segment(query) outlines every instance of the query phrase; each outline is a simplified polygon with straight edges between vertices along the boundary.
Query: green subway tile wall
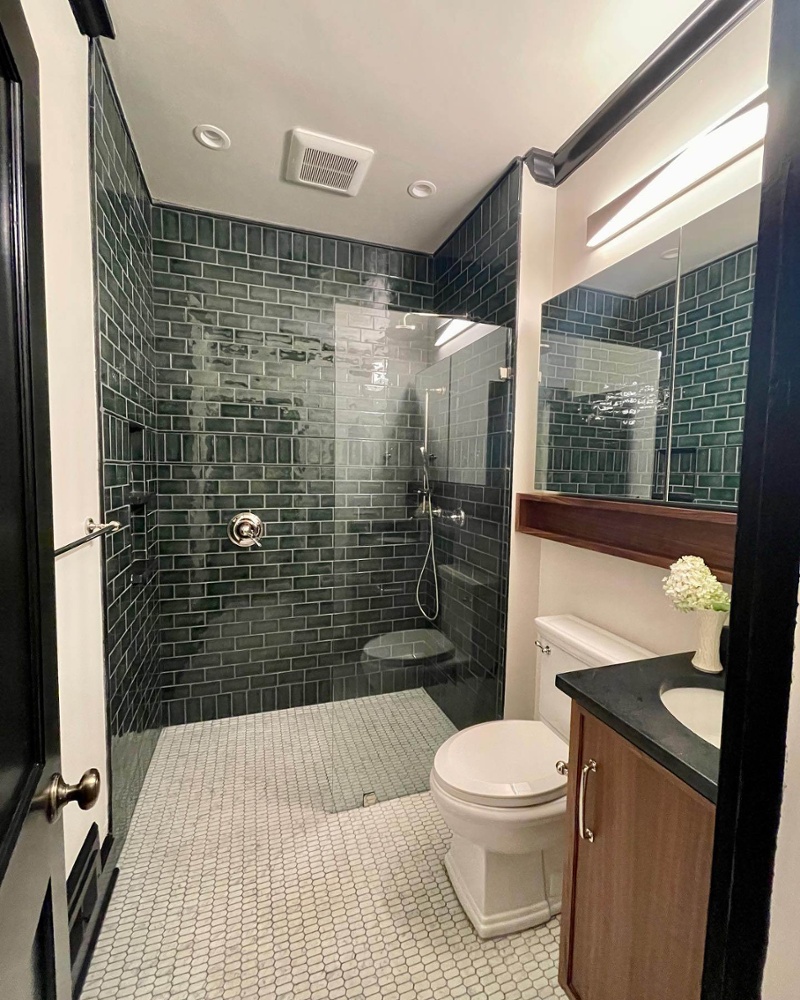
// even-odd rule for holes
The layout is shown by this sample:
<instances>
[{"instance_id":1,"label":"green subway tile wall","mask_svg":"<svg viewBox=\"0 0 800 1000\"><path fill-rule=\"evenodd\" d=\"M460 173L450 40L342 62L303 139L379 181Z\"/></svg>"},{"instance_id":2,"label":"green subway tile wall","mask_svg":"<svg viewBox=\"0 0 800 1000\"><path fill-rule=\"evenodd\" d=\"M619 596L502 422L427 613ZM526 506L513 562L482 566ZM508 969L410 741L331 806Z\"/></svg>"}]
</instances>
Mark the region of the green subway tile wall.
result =
<instances>
[{"instance_id":1,"label":"green subway tile wall","mask_svg":"<svg viewBox=\"0 0 800 1000\"><path fill-rule=\"evenodd\" d=\"M468 389L477 377L470 365L513 364L520 173L516 164L435 255L406 252L163 205L153 206L99 46L92 45L92 87L97 287L105 517L120 518L126 528L107 542L108 654L116 831L121 842L160 726L303 705L424 685L459 725L494 717L502 711L510 494L511 386L492 375L485 397L486 470L463 468L460 481L436 483L437 501L466 511L468 528L436 537L440 561L450 564L438 626L460 650L448 669L413 666L366 676L360 652L367 638L424 624L413 598L427 540L421 526L398 524L414 505L419 473L412 454L422 425L419 402L407 388L428 363L430 351L390 330L391 311L456 312L508 328L498 341L465 354L458 377ZM374 412L337 411L337 363L351 383L359 380L367 353L399 382L385 397L383 418L373 426ZM257 510L266 525L261 549L239 550L227 540L226 525L233 512ZM337 522L343 484L363 486L369 518Z\"/></svg>"},{"instance_id":2,"label":"green subway tile wall","mask_svg":"<svg viewBox=\"0 0 800 1000\"><path fill-rule=\"evenodd\" d=\"M116 851L122 845L156 742L161 719L157 515L155 504L155 474L159 438L155 429L156 368L155 363L151 248L151 201L99 47L92 46L91 112L95 233L96 319L98 335L104 520L119 519L124 530L105 539L106 673L112 773L111 808ZM150 493L151 502L135 504L136 494L141 501Z\"/></svg>"}]
</instances>

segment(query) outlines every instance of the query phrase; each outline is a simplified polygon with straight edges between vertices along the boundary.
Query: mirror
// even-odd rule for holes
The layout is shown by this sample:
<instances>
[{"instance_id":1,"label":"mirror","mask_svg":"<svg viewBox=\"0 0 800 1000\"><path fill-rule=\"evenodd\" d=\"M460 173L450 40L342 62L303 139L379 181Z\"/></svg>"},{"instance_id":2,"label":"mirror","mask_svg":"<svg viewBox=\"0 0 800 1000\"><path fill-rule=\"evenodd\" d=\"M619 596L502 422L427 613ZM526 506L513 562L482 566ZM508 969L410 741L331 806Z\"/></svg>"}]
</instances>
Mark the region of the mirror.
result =
<instances>
[{"instance_id":1,"label":"mirror","mask_svg":"<svg viewBox=\"0 0 800 1000\"><path fill-rule=\"evenodd\" d=\"M537 444L536 489L574 494L648 500L663 498L665 466L658 453L666 452L674 338L674 322L680 233L676 231L595 276L589 281L557 296L543 305Z\"/></svg>"},{"instance_id":2,"label":"mirror","mask_svg":"<svg viewBox=\"0 0 800 1000\"><path fill-rule=\"evenodd\" d=\"M757 239L760 187L755 186L543 305L535 489L579 495L732 509L737 504Z\"/></svg>"},{"instance_id":3,"label":"mirror","mask_svg":"<svg viewBox=\"0 0 800 1000\"><path fill-rule=\"evenodd\" d=\"M737 505L750 337L761 187L756 186L683 227L681 242L681 270L676 339L669 481L669 501L730 508Z\"/></svg>"}]
</instances>

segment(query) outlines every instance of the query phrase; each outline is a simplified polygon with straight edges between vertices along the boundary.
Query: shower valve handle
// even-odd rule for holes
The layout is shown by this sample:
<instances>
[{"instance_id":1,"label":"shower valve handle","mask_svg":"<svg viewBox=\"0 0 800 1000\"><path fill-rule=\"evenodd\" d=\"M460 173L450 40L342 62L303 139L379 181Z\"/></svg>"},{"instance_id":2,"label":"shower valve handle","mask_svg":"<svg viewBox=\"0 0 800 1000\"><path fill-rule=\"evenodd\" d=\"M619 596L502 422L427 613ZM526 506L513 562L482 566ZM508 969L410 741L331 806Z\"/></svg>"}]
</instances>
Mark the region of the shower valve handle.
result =
<instances>
[{"instance_id":1,"label":"shower valve handle","mask_svg":"<svg viewBox=\"0 0 800 1000\"><path fill-rule=\"evenodd\" d=\"M248 548L255 546L260 548L263 535L263 524L259 516L251 511L236 513L229 523L228 528L228 535L231 541L239 547Z\"/></svg>"}]
</instances>

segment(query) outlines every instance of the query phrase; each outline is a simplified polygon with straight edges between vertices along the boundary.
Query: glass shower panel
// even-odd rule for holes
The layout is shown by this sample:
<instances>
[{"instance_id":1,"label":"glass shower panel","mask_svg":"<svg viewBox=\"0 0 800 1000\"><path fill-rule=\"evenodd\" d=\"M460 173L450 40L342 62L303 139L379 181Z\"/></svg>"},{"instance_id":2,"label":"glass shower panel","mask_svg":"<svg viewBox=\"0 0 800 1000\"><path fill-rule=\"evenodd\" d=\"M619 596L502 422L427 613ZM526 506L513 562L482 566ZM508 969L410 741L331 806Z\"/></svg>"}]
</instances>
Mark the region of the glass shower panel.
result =
<instances>
[{"instance_id":1,"label":"glass shower panel","mask_svg":"<svg viewBox=\"0 0 800 1000\"><path fill-rule=\"evenodd\" d=\"M506 483L510 433L507 383L500 382L500 368L507 364L508 330L474 324L445 349L438 344L450 318L342 303L336 309L335 378L335 433L333 626L331 632L334 700L329 711L331 749L330 810L339 811L426 790L435 751L458 727L495 716L501 647L500 564L503 539L507 538L508 494L497 483ZM463 527L451 515L467 506L469 512Z\"/></svg>"},{"instance_id":2,"label":"glass shower panel","mask_svg":"<svg viewBox=\"0 0 800 1000\"><path fill-rule=\"evenodd\" d=\"M498 326L487 331L481 338L454 353L451 360L450 397L450 426L448 456L449 479L456 483L495 487L501 483L509 463L509 411L508 403L510 384L499 372L507 366L508 330Z\"/></svg>"},{"instance_id":3,"label":"glass shower panel","mask_svg":"<svg viewBox=\"0 0 800 1000\"><path fill-rule=\"evenodd\" d=\"M424 624L416 604L415 590L426 542L423 524L410 516L417 505L423 416L417 395L416 378L427 366L430 339L429 318L380 307L338 304L335 319L335 533L334 628L338 651L333 664L331 788L333 811L361 806L372 794L382 800L424 787L428 777L424 762L413 762L411 752L424 736L408 724L418 715L413 702L421 697L414 631Z\"/></svg>"},{"instance_id":4,"label":"glass shower panel","mask_svg":"<svg viewBox=\"0 0 800 1000\"><path fill-rule=\"evenodd\" d=\"M418 406L422 416L422 431L421 444L427 452L429 478L434 482L448 481L451 394L450 393L451 359L448 357L428 366L416 378L416 397Z\"/></svg>"}]
</instances>

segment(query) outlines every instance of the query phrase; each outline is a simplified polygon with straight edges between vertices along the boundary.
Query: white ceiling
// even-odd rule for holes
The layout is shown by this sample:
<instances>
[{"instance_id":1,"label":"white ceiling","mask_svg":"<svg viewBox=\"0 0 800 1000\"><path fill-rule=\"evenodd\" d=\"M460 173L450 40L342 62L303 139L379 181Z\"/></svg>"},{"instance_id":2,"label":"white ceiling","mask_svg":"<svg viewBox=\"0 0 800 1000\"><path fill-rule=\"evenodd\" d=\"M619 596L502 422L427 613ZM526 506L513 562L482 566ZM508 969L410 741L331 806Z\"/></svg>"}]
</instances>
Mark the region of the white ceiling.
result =
<instances>
[{"instance_id":1,"label":"white ceiling","mask_svg":"<svg viewBox=\"0 0 800 1000\"><path fill-rule=\"evenodd\" d=\"M425 251L437 248L510 163L532 145L555 150L629 74L699 5L699 1L575 0L109 0L118 38L104 47L154 199L267 222ZM376 156L360 194L355 199L281 181L286 133L296 125L375 148ZM230 133L233 148L224 152L206 151L192 139L192 128L199 123L215 124ZM440 190L423 202L407 196L407 184L421 178L433 180Z\"/></svg>"}]
</instances>

